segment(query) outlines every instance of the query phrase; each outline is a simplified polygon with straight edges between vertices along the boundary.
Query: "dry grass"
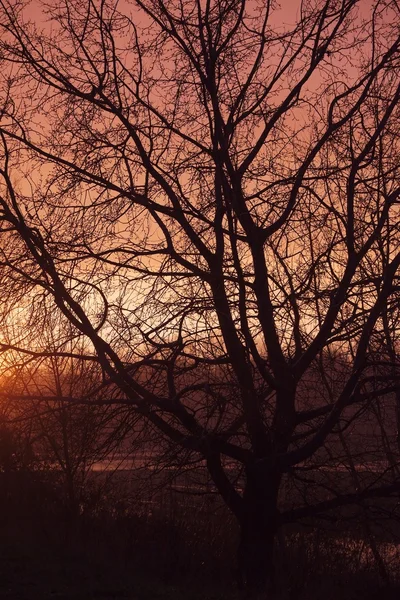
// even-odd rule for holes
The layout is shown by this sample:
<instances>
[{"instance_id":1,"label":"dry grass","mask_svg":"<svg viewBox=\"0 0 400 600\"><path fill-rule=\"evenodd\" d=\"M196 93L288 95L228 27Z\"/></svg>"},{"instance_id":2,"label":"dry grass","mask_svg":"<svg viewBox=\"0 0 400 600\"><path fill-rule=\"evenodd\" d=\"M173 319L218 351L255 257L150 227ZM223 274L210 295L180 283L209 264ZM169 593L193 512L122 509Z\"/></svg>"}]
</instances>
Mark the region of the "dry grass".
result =
<instances>
[{"instance_id":1,"label":"dry grass","mask_svg":"<svg viewBox=\"0 0 400 600\"><path fill-rule=\"evenodd\" d=\"M233 519L220 503L205 496L189 497L170 491L145 499L119 493L118 485L99 496L98 502L75 520L68 516L53 490L32 479L10 487L0 497L0 597L15 600L89 600L93 599L160 600L232 600L240 597L236 584L235 557L237 530ZM370 547L362 537L315 527L303 530L299 528L283 532L276 549L277 581L277 599L282 600L389 600L400 597L397 587L399 576L399 550L396 544L386 541L378 542L379 551L387 569L389 580L383 580Z\"/></svg>"}]
</instances>

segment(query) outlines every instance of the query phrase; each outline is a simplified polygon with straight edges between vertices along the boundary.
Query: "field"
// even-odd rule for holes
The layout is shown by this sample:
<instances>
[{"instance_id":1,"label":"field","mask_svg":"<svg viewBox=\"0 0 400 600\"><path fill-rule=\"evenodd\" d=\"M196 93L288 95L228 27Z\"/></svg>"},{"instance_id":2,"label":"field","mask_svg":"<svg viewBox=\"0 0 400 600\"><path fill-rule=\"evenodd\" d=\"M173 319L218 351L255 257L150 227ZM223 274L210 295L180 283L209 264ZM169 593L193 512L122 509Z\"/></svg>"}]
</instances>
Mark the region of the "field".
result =
<instances>
[{"instance_id":1,"label":"field","mask_svg":"<svg viewBox=\"0 0 400 600\"><path fill-rule=\"evenodd\" d=\"M19 477L2 481L0 529L0 597L15 600L57 600L126 599L132 600L235 599L242 597L237 586L235 559L238 531L233 519L209 487L206 494L197 473L195 480L190 474L180 474L177 478L167 470L156 473L144 469L137 471L119 471L111 476L110 472L97 471L92 474L91 496L79 514L72 515L59 503L54 485L36 479ZM394 519L385 522L385 531L379 523L374 533L375 549L384 566L383 573L359 519L350 521L343 519L334 523L313 523L286 526L276 543L276 558L279 600L309 600L322 597L326 600L397 598L399 550L395 541Z\"/></svg>"}]
</instances>

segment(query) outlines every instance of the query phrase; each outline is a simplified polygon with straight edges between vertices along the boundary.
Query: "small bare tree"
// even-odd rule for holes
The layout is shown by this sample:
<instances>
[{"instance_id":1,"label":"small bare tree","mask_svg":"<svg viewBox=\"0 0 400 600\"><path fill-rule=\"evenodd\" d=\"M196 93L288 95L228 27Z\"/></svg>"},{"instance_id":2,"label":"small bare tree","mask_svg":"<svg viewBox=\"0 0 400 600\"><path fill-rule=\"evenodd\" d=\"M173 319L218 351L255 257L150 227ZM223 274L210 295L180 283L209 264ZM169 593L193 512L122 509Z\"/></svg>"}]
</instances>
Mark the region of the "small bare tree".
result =
<instances>
[{"instance_id":1,"label":"small bare tree","mask_svg":"<svg viewBox=\"0 0 400 600\"><path fill-rule=\"evenodd\" d=\"M399 6L395 0L366 3L355 0L324 0L283 3L236 0L138 0L118 4L112 0L61 0L42 4L34 24L23 2L1 0L2 115L0 129L3 147L1 172L2 270L4 352L17 352L31 361L59 353L37 342L53 310L72 326L72 335L86 339L82 360L98 361L106 385L177 447L203 457L215 486L241 525L240 556L244 581L250 590L261 590L272 580L274 538L282 524L350 504L398 492L397 448L389 435L392 480L379 475L351 492L323 484L339 456L353 456L353 473L360 463L350 437L353 425L372 407L387 405L398 391L399 174L400 47ZM301 481L305 468L314 472L318 493L291 506L281 498L284 480ZM338 378L329 357L345 356ZM377 339L384 340L389 351L376 356ZM244 490L234 472L242 469L245 477Z\"/></svg>"},{"instance_id":2,"label":"small bare tree","mask_svg":"<svg viewBox=\"0 0 400 600\"><path fill-rule=\"evenodd\" d=\"M18 366L14 363L13 375L8 377L1 390L2 403L7 409L4 417L6 444L13 431L18 432L22 440L27 440L27 449L35 459L34 468L50 478L49 482L58 492L67 516L73 520L110 484L114 469L110 469L100 477L93 473L93 469L110 466L122 452L125 439L135 429L135 415L127 413L127 408L113 404L112 394L109 388L105 399L102 392L101 371L96 362L79 359L82 349L81 344L69 337L60 353L60 338L58 330L57 343L54 337L54 317L51 326L44 332L47 336L43 343L48 351L48 356L44 356L39 360L20 360Z\"/></svg>"}]
</instances>

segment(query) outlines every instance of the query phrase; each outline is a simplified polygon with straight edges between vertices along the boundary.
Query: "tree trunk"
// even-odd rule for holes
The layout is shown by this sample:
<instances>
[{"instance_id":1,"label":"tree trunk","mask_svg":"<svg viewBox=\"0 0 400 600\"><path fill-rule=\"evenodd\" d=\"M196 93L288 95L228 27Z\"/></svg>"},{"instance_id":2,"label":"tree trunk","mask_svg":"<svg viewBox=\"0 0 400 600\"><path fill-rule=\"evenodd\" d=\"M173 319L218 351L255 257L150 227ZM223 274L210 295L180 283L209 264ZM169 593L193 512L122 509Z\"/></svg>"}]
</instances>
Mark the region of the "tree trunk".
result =
<instances>
[{"instance_id":1,"label":"tree trunk","mask_svg":"<svg viewBox=\"0 0 400 600\"><path fill-rule=\"evenodd\" d=\"M241 587L246 591L249 598L267 598L271 597L274 591L274 563L273 559L274 549L275 530L271 528L266 529L260 521L258 528L256 523L241 523L240 540L238 552L239 572L239 582Z\"/></svg>"},{"instance_id":2,"label":"tree trunk","mask_svg":"<svg viewBox=\"0 0 400 600\"><path fill-rule=\"evenodd\" d=\"M277 495L279 486L279 477L260 472L256 473L248 470L246 487L243 498L244 508L240 521L240 538L238 554L240 582L250 598L272 598L274 594L275 583L274 578L274 543L278 525Z\"/></svg>"}]
</instances>

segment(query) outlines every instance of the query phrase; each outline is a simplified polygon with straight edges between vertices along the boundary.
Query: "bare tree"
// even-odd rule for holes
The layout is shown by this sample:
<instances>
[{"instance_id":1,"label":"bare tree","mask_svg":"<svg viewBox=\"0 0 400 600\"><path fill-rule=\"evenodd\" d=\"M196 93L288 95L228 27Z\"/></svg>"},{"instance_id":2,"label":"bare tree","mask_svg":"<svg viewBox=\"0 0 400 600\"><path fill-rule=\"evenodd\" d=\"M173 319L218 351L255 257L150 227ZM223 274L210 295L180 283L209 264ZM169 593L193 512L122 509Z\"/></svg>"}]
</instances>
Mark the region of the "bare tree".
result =
<instances>
[{"instance_id":1,"label":"bare tree","mask_svg":"<svg viewBox=\"0 0 400 600\"><path fill-rule=\"evenodd\" d=\"M137 432L135 415L128 411L128 407L120 407L113 404L111 390L107 390L104 399L101 381L101 371L95 361L86 361L79 358L82 349L81 344L70 336L63 345L64 351L63 356L57 353L60 336L59 329L55 340L55 317L43 335L47 336L43 342L50 354L40 359L13 361L14 368L2 385L0 396L5 412L3 420L10 437L13 431L18 433L35 460L34 466L44 477L49 476L48 484L58 492L67 516L73 520L92 503L110 483L115 471L111 466L122 455L124 442L129 434L131 442L128 447L133 451L132 432ZM99 463L108 468L102 477L97 477L92 471Z\"/></svg>"},{"instance_id":2,"label":"bare tree","mask_svg":"<svg viewBox=\"0 0 400 600\"><path fill-rule=\"evenodd\" d=\"M321 477L336 460L334 440L343 440L371 406L382 406L398 388L399 165L400 48L399 7L395 0L378 0L370 5L356 0L302 1L283 10L273 1L138 0L118 4L110 0L66 0L43 4L34 24L22 2L1 0L2 113L0 130L3 147L1 174L2 268L4 353L16 352L30 362L65 352L60 342L57 352L37 342L53 310L72 326L73 335L86 339L82 359L99 363L104 385L118 390L118 401L128 404L178 448L203 456L214 485L241 525L240 556L244 581L250 590L262 589L272 580L274 539L281 524L399 491L400 484L394 466L399 452L390 439L393 477L389 482L380 475L352 492L320 484L325 493L288 508L279 492L285 479L300 481L305 468ZM391 338L390 351L377 357L377 340ZM346 357L337 378L329 356ZM231 465L243 470L245 481L242 491ZM352 473L358 469L357 456L353 456Z\"/></svg>"}]
</instances>

